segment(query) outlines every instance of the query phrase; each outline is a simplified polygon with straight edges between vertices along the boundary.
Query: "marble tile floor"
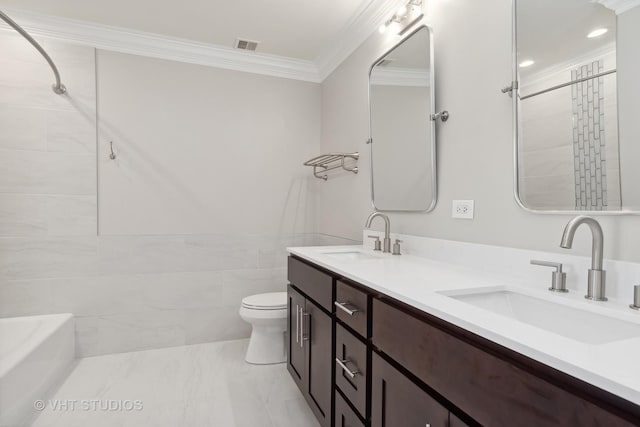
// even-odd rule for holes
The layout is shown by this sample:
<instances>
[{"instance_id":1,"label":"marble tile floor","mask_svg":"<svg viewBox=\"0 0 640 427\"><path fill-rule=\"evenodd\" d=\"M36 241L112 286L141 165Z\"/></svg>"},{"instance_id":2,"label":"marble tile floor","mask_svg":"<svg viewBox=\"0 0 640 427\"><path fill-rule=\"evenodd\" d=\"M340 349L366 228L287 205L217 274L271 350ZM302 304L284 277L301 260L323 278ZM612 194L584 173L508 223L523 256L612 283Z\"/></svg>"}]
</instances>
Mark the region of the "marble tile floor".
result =
<instances>
[{"instance_id":1,"label":"marble tile floor","mask_svg":"<svg viewBox=\"0 0 640 427\"><path fill-rule=\"evenodd\" d=\"M33 427L210 427L295 427L317 427L318 423L286 370L286 364L259 366L246 364L243 357L249 340L237 340L91 357L80 359L69 376L45 403L46 407L33 422Z\"/></svg>"}]
</instances>

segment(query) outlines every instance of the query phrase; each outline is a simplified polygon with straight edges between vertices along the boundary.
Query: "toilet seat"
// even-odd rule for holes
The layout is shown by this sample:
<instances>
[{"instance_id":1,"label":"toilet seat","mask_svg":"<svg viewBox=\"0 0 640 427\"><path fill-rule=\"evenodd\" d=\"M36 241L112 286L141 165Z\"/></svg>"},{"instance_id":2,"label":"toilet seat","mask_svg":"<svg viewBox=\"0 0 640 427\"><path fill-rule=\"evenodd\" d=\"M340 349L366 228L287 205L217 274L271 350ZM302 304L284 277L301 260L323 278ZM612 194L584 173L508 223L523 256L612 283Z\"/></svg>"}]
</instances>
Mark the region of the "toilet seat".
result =
<instances>
[{"instance_id":1,"label":"toilet seat","mask_svg":"<svg viewBox=\"0 0 640 427\"><path fill-rule=\"evenodd\" d=\"M266 293L253 295L243 298L241 305L243 308L251 310L287 310L287 292L273 292L271 293Z\"/></svg>"}]
</instances>

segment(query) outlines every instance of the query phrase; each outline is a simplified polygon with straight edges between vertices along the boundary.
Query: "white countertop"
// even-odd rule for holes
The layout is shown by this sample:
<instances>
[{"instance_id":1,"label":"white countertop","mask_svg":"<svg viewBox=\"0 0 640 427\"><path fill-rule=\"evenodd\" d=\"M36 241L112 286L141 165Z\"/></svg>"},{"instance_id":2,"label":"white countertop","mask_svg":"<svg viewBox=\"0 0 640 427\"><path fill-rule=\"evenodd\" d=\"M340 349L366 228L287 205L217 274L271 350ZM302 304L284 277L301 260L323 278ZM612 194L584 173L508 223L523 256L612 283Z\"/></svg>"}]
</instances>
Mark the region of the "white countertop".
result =
<instances>
[{"instance_id":1,"label":"white countertop","mask_svg":"<svg viewBox=\"0 0 640 427\"><path fill-rule=\"evenodd\" d=\"M499 287L517 288L519 292L542 299L606 315L640 325L640 314L628 309L624 302L595 303L585 300L582 293L574 292L559 294L547 292L545 287L535 288L524 286L501 275L482 270L412 255L394 256L366 249L361 246L288 247L290 253L465 329L492 341L640 405L640 337L600 344L588 344L565 337L457 300L443 294L472 288ZM360 251L376 258L360 260L341 259L326 253L337 251Z\"/></svg>"}]
</instances>

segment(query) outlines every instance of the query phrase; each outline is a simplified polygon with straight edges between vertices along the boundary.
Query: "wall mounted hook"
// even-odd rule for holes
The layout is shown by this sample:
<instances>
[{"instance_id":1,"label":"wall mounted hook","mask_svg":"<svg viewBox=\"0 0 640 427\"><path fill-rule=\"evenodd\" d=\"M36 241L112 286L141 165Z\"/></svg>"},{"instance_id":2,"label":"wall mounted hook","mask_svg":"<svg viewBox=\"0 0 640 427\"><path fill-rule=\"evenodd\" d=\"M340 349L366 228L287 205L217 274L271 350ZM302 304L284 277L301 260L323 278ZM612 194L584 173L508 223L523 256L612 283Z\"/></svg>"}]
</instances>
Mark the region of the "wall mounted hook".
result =
<instances>
[{"instance_id":1,"label":"wall mounted hook","mask_svg":"<svg viewBox=\"0 0 640 427\"><path fill-rule=\"evenodd\" d=\"M110 141L110 153L109 157L111 160L115 160L116 158L116 156L113 149L113 141Z\"/></svg>"}]
</instances>

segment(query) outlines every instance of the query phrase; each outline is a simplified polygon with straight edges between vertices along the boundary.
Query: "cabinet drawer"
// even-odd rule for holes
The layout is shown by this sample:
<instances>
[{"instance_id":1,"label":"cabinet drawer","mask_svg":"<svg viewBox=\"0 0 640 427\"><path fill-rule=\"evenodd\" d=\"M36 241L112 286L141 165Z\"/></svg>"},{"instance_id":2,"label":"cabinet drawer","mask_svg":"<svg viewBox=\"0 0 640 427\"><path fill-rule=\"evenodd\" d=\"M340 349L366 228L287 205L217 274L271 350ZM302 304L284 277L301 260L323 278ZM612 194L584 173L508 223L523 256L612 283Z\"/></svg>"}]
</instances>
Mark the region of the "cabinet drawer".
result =
<instances>
[{"instance_id":1,"label":"cabinet drawer","mask_svg":"<svg viewBox=\"0 0 640 427\"><path fill-rule=\"evenodd\" d=\"M335 393L335 427L365 427L354 411L352 410L339 393Z\"/></svg>"},{"instance_id":2,"label":"cabinet drawer","mask_svg":"<svg viewBox=\"0 0 640 427\"><path fill-rule=\"evenodd\" d=\"M367 352L366 345L340 325L336 323L336 360L335 383L358 411L364 416L366 408L367 359Z\"/></svg>"},{"instance_id":3,"label":"cabinet drawer","mask_svg":"<svg viewBox=\"0 0 640 427\"><path fill-rule=\"evenodd\" d=\"M357 332L364 338L368 338L367 329L367 294L341 281L337 281L336 286L336 314L337 318Z\"/></svg>"},{"instance_id":4,"label":"cabinet drawer","mask_svg":"<svg viewBox=\"0 0 640 427\"><path fill-rule=\"evenodd\" d=\"M448 427L449 411L418 386L375 353L372 354L372 404L371 427L413 426Z\"/></svg>"},{"instance_id":5,"label":"cabinet drawer","mask_svg":"<svg viewBox=\"0 0 640 427\"><path fill-rule=\"evenodd\" d=\"M374 299L372 309L372 341L374 345L450 401L480 424L487 426L535 426L546 425L569 426L587 425L614 426L629 426L633 424L578 396L497 356L458 338L442 329L446 324L436 327L378 299Z\"/></svg>"},{"instance_id":6,"label":"cabinet drawer","mask_svg":"<svg viewBox=\"0 0 640 427\"><path fill-rule=\"evenodd\" d=\"M300 290L312 299L323 308L332 313L333 281L332 277L325 273L293 257L288 257L288 279L290 283L294 285Z\"/></svg>"}]
</instances>

